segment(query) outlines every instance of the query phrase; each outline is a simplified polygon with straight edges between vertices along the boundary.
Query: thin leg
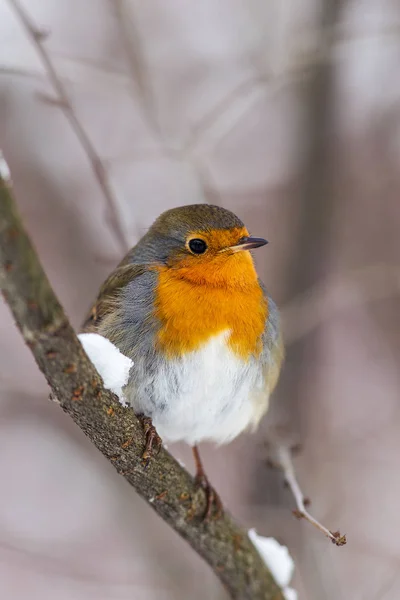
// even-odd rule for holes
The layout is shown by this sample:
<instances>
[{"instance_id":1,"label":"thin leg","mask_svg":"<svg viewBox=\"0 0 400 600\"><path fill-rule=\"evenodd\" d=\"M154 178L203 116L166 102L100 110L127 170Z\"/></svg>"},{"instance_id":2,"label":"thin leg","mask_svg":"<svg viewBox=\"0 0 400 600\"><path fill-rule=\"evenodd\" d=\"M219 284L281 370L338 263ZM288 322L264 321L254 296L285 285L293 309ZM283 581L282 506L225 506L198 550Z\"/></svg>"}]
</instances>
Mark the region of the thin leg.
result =
<instances>
[{"instance_id":1,"label":"thin leg","mask_svg":"<svg viewBox=\"0 0 400 600\"><path fill-rule=\"evenodd\" d=\"M196 467L196 476L195 478L196 484L204 490L206 495L206 510L202 519L206 522L210 520L213 507L214 505L216 509L216 518L220 518L223 513L223 506L220 497L211 485L204 470L198 448L195 444L192 449Z\"/></svg>"},{"instance_id":2,"label":"thin leg","mask_svg":"<svg viewBox=\"0 0 400 600\"><path fill-rule=\"evenodd\" d=\"M146 438L146 443L144 451L142 457L142 459L147 467L151 458L160 451L162 445L162 441L155 428L150 417L147 417L143 415L136 415L142 424Z\"/></svg>"}]
</instances>

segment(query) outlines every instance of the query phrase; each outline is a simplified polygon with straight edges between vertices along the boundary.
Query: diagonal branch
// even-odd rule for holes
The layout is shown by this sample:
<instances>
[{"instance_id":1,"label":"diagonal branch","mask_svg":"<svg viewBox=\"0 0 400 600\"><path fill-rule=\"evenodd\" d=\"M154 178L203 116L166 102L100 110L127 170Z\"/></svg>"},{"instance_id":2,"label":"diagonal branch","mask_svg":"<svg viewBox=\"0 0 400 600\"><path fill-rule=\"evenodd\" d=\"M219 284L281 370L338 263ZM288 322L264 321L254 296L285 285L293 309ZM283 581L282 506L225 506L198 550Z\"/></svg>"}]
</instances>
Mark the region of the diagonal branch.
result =
<instances>
[{"instance_id":1,"label":"diagonal branch","mask_svg":"<svg viewBox=\"0 0 400 600\"><path fill-rule=\"evenodd\" d=\"M120 219L118 206L108 181L106 171L102 162L74 111L66 90L44 46L43 40L48 36L48 31L42 31L35 26L26 12L17 0L9 0L14 10L18 16L32 41L43 64L51 84L57 95L54 103L62 109L83 149L86 154L94 175L106 201L110 227L123 254L125 254L129 248L128 240Z\"/></svg>"},{"instance_id":2,"label":"diagonal branch","mask_svg":"<svg viewBox=\"0 0 400 600\"><path fill-rule=\"evenodd\" d=\"M112 393L104 389L101 378L86 355L51 287L28 237L24 230L13 199L10 185L0 178L0 287L20 330L40 369L46 377L54 398L116 469L172 528L183 537L212 568L233 598L239 600L283 600L282 593L248 537L247 532L238 527L228 514L208 524L197 518L205 511L205 498L202 490L196 490L193 479L168 452L162 449L146 470L141 460L144 444L143 430L132 410L121 405Z\"/></svg>"}]
</instances>

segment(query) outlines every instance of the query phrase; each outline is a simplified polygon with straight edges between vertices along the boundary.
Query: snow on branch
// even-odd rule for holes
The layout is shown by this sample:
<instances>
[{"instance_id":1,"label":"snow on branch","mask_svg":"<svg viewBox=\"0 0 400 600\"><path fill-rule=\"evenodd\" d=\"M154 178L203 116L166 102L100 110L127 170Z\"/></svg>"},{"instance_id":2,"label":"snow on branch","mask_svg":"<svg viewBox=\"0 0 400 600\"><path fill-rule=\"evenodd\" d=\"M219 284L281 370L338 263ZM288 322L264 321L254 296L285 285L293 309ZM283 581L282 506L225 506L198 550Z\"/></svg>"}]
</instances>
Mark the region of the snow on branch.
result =
<instances>
[{"instance_id":1,"label":"snow on branch","mask_svg":"<svg viewBox=\"0 0 400 600\"><path fill-rule=\"evenodd\" d=\"M119 399L122 406L128 406L128 403L124 396L123 389L128 382L130 370L133 365L133 361L121 353L119 349L106 338L96 333L81 333L78 337L86 353L102 378L103 382L105 388L113 392Z\"/></svg>"},{"instance_id":2,"label":"snow on branch","mask_svg":"<svg viewBox=\"0 0 400 600\"><path fill-rule=\"evenodd\" d=\"M255 529L251 529L248 533L249 537L253 543L265 563L271 571L277 583L282 589L285 600L297 600L297 591L288 586L292 578L294 569L294 562L288 551L287 547L283 546L273 538L262 537L257 534Z\"/></svg>"}]
</instances>

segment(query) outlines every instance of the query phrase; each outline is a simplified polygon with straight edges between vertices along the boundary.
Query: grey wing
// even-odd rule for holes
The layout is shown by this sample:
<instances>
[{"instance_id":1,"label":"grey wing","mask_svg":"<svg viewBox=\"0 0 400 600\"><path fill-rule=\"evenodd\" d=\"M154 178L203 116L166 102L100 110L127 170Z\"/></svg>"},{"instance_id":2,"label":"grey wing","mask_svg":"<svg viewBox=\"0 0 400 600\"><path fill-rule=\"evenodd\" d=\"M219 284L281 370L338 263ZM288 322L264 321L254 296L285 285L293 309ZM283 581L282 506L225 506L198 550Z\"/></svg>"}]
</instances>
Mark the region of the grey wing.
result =
<instances>
[{"instance_id":1,"label":"grey wing","mask_svg":"<svg viewBox=\"0 0 400 600\"><path fill-rule=\"evenodd\" d=\"M86 332L95 332L109 339L124 354L135 360L138 354L148 353L153 344L156 326L154 319L150 318L154 309L154 292L156 285L157 274L143 265L125 263L120 265L109 277L101 287L97 298L84 322L82 330Z\"/></svg>"},{"instance_id":2,"label":"grey wing","mask_svg":"<svg viewBox=\"0 0 400 600\"><path fill-rule=\"evenodd\" d=\"M86 316L82 325L83 332L96 332L105 318L114 311L115 306L122 291L128 285L130 281L133 281L145 272L145 268L141 266L129 264L121 264L114 270L101 286L96 299L92 305L90 310Z\"/></svg>"},{"instance_id":3,"label":"grey wing","mask_svg":"<svg viewBox=\"0 0 400 600\"><path fill-rule=\"evenodd\" d=\"M148 271L148 266L135 260L138 250L139 245L136 245L130 250L104 282L100 288L96 299L92 305L90 310L83 321L82 328L82 332L98 332L104 320L108 318L111 313L115 312L116 307L123 296L124 290L130 283L138 279Z\"/></svg>"}]
</instances>

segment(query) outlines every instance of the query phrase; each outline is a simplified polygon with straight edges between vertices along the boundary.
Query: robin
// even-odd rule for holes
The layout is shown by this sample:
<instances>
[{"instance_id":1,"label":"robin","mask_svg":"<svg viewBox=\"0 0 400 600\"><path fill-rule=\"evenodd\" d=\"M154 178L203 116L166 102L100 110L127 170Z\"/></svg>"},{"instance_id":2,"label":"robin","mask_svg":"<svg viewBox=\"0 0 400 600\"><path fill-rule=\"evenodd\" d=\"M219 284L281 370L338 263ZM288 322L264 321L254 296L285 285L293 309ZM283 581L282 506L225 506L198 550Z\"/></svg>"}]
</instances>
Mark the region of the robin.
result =
<instances>
[{"instance_id":1,"label":"robin","mask_svg":"<svg viewBox=\"0 0 400 600\"><path fill-rule=\"evenodd\" d=\"M258 277L250 250L266 245L267 240L251 236L241 220L231 212L221 207L204 204L197 204L167 210L160 216L104 283L83 329L98 333L107 338L134 362L125 392L126 397L143 424L147 442L143 458L147 462L162 439L173 442L184 441L192 446L196 465L196 481L206 491L207 503L205 518L210 518L214 504L220 514L223 506L204 473L197 446L202 441L212 441L221 444L227 443L247 429L254 429L268 409L269 398L277 382L283 358L283 348L278 311Z\"/></svg>"}]
</instances>

